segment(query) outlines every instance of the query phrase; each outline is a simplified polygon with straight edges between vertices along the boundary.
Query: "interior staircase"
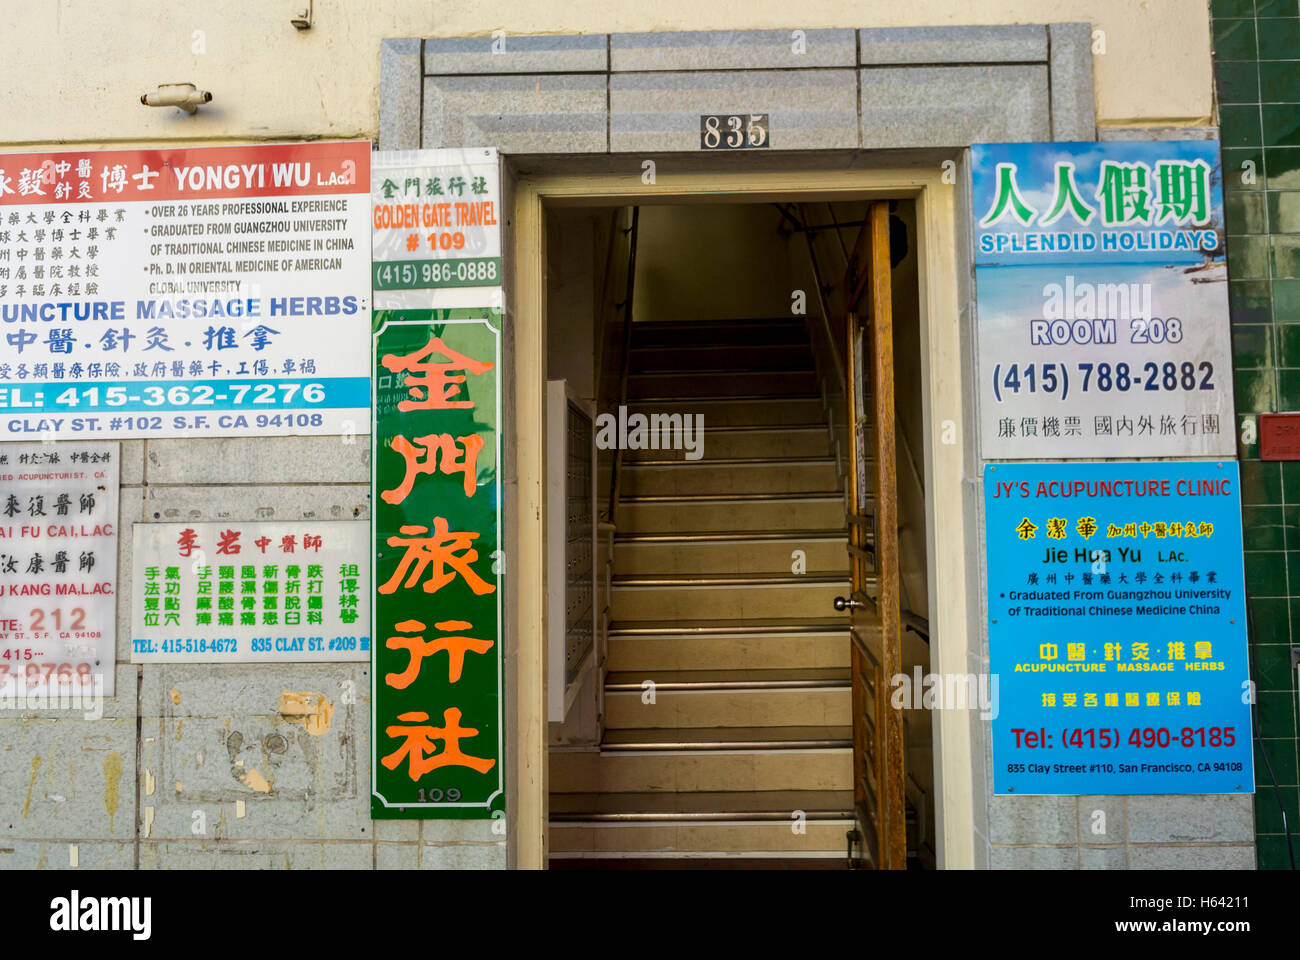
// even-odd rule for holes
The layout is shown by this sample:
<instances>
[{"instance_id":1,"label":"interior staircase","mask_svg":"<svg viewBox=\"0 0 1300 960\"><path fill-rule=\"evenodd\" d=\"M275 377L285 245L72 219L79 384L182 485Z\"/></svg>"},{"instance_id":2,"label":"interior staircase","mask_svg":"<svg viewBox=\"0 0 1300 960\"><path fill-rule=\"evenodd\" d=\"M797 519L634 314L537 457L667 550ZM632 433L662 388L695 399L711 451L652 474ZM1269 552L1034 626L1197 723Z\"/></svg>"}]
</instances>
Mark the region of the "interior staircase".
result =
<instances>
[{"instance_id":1,"label":"interior staircase","mask_svg":"<svg viewBox=\"0 0 1300 960\"><path fill-rule=\"evenodd\" d=\"M619 484L603 740L598 750L553 750L550 757L550 849L553 866L691 858L697 865L844 866L847 831L853 828L848 621L832 605L848 588L844 499L806 327L800 318L763 321L645 322L633 323L627 412L703 414L703 458L689 461L682 450L625 451Z\"/></svg>"}]
</instances>

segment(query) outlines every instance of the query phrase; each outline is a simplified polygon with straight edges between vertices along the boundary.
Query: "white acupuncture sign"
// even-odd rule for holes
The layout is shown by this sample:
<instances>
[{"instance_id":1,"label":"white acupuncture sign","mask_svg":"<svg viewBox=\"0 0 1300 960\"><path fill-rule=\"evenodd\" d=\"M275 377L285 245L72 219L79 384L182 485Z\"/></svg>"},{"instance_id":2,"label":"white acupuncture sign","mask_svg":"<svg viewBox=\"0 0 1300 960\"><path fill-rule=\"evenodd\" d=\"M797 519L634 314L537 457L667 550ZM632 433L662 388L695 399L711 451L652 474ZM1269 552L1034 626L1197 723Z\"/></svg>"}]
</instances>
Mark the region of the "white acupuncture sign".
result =
<instances>
[{"instance_id":1,"label":"white acupuncture sign","mask_svg":"<svg viewBox=\"0 0 1300 960\"><path fill-rule=\"evenodd\" d=\"M0 154L0 434L28 439L134 438L345 434L368 419L368 370L370 218L368 140L123 150Z\"/></svg>"},{"instance_id":2,"label":"white acupuncture sign","mask_svg":"<svg viewBox=\"0 0 1300 960\"><path fill-rule=\"evenodd\" d=\"M369 522L349 521L174 523L135 523L133 530L132 633L131 662L186 662L369 661L370 652Z\"/></svg>"},{"instance_id":3,"label":"white acupuncture sign","mask_svg":"<svg viewBox=\"0 0 1300 960\"><path fill-rule=\"evenodd\" d=\"M118 442L1 443L0 453L0 696L30 696L39 688L52 695L63 692L113 696L116 637L117 537L120 467Z\"/></svg>"}]
</instances>

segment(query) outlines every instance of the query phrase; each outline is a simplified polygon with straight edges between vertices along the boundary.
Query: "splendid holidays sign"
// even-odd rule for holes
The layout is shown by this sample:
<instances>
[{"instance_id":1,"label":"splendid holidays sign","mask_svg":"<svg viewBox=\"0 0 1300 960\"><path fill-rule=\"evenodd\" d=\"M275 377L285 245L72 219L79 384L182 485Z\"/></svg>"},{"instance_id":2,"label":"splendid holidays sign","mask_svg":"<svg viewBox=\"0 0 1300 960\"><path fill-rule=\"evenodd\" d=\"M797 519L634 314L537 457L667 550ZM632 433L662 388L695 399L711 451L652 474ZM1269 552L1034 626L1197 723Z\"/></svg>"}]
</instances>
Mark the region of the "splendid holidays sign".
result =
<instances>
[{"instance_id":1,"label":"splendid holidays sign","mask_svg":"<svg viewBox=\"0 0 1300 960\"><path fill-rule=\"evenodd\" d=\"M977 300L980 440L984 459L1015 459L1234 455L1232 372L1220 165L1217 141L974 145L972 149Z\"/></svg>"}]
</instances>

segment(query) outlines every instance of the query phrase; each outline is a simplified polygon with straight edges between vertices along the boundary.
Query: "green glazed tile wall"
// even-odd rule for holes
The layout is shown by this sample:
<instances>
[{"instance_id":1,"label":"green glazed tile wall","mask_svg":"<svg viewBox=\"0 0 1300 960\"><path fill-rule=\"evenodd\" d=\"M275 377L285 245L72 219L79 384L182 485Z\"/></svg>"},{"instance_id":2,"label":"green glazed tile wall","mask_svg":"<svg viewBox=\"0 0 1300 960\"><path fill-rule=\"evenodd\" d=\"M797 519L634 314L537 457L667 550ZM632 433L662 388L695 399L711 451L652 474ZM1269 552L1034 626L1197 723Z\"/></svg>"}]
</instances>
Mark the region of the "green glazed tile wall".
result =
<instances>
[{"instance_id":1,"label":"green glazed tile wall","mask_svg":"<svg viewBox=\"0 0 1300 960\"><path fill-rule=\"evenodd\" d=\"M1259 412L1300 411L1300 0L1211 0L1215 81L1220 113L1237 411L1240 419ZM1300 759L1297 752L1297 671L1292 665L1292 645L1300 646L1300 463L1261 462L1255 443L1241 445L1247 588L1257 646L1255 673L1262 744L1280 787L1292 836L1300 853ZM1288 869L1290 865L1276 791L1257 745L1255 802L1258 866L1262 869Z\"/></svg>"}]
</instances>

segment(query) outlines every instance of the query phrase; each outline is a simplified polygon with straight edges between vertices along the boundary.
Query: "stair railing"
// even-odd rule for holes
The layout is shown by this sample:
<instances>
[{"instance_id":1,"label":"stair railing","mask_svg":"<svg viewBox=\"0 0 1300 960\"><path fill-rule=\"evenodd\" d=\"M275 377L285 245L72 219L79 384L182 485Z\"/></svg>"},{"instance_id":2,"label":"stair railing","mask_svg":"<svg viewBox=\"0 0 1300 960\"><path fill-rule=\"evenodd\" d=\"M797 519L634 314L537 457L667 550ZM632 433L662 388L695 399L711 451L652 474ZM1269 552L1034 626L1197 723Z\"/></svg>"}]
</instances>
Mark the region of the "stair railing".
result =
<instances>
[{"instance_id":1,"label":"stair railing","mask_svg":"<svg viewBox=\"0 0 1300 960\"><path fill-rule=\"evenodd\" d=\"M851 255L843 235L843 229L862 227L864 220L839 221L831 202L825 205L826 222L813 224L808 204L778 206L790 232L802 235L816 287L817 303L821 313L820 323L807 322L814 345L814 354L823 401L828 411L838 472L843 481L848 475L845 446L839 442L839 425L844 415L845 367L839 345L845 338L832 327L832 318L838 314L828 302L830 295L844 285L825 281L822 265L815 242L820 233L830 233L835 237L847 271ZM924 486L912 447L900 423L895 432L911 481L923 490ZM900 586L903 592L904 618L915 633L929 641L928 625L924 630L915 628L925 620L911 610L906 584L900 577ZM861 522L869 525L868 542L861 549L860 558L871 562L874 543L874 515L869 517L852 518L850 522ZM831 276L844 276L841 270ZM846 429L856 429L851 422Z\"/></svg>"},{"instance_id":2,"label":"stair railing","mask_svg":"<svg viewBox=\"0 0 1300 960\"><path fill-rule=\"evenodd\" d=\"M603 314L611 296L610 291L620 259L626 266L623 300L612 305L610 315L622 309L621 342L618 346L618 380L611 390L603 389L609 378L604 375L605 360L612 352L604 341L613 325L614 315L602 328L602 341L598 349L602 359L601 396L615 402L615 412L627 402L639 214L639 208L633 206L630 226L621 228L622 211L617 211L612 219L600 308ZM597 692L597 742L603 739L605 720L605 683L608 659L608 641L612 620L612 584L614 573L614 542L616 531L615 519L619 497L619 482L624 455L621 445L616 444L613 453L607 509L598 526L599 548L603 553L599 577L600 581L597 601L600 605L596 688ZM626 253L621 257L617 241L620 233L627 241Z\"/></svg>"},{"instance_id":3,"label":"stair railing","mask_svg":"<svg viewBox=\"0 0 1300 960\"><path fill-rule=\"evenodd\" d=\"M827 282L815 240L823 229L839 238L840 252L847 268L849 253L841 235L841 228L853 225L836 222L831 204L826 204L831 222L817 226L809 226L811 218L808 204L778 206L790 232L801 235L812 273L820 317L818 322L804 318L813 347L815 365L841 486L845 493L846 509L850 503L850 471L847 461L848 431L855 427L845 421L847 388L845 359L840 346L844 339L842 328L838 330L832 325L842 313L830 303L830 296L837 288L836 282ZM842 277L844 271L831 269L831 276Z\"/></svg>"},{"instance_id":4,"label":"stair railing","mask_svg":"<svg viewBox=\"0 0 1300 960\"><path fill-rule=\"evenodd\" d=\"M624 300L614 307L623 311L622 337L618 387L618 407L622 409L627 403L633 316L639 218L639 207L633 207L631 224L626 233L628 240L627 264ZM610 488L607 521L612 524L616 522L616 514L619 498L624 452L621 445L617 444L611 469Z\"/></svg>"}]
</instances>

